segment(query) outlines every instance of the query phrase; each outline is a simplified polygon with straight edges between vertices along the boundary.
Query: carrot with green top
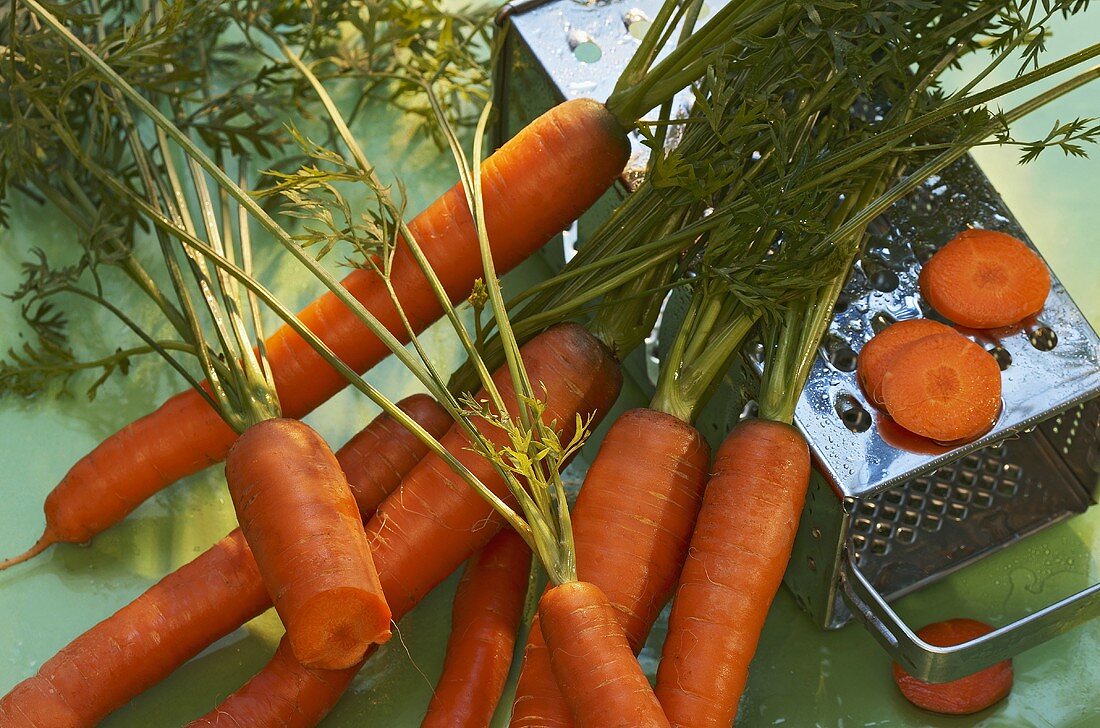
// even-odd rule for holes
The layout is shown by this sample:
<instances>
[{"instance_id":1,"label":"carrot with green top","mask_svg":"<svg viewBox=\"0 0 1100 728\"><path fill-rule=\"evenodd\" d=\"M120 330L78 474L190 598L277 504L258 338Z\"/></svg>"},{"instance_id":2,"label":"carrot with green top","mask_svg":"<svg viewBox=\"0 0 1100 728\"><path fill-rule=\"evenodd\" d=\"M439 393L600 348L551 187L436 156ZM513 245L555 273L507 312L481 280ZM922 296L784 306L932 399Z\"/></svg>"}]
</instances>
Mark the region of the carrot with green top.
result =
<instances>
[{"instance_id":1,"label":"carrot with green top","mask_svg":"<svg viewBox=\"0 0 1100 728\"><path fill-rule=\"evenodd\" d=\"M809 449L804 439L791 425L764 420L747 420L735 426L718 451L683 573L677 586L658 672L656 693L672 727L731 726L748 674L748 668L772 600L781 585L802 509L810 472Z\"/></svg>"},{"instance_id":2,"label":"carrot with green top","mask_svg":"<svg viewBox=\"0 0 1100 728\"><path fill-rule=\"evenodd\" d=\"M519 535L509 528L505 528L468 562L454 598L451 628L441 675L437 681L422 727L447 728L485 728L490 723L507 679L522 615L531 558L530 550Z\"/></svg>"},{"instance_id":3,"label":"carrot with green top","mask_svg":"<svg viewBox=\"0 0 1100 728\"><path fill-rule=\"evenodd\" d=\"M650 409L633 409L620 416L607 433L585 479L572 513L578 576L604 591L633 651L637 653L672 592L683 564L708 473L709 448L697 429L675 417ZM552 672L548 650L540 626L540 618L536 617L528 638L511 717L511 727L568 726L574 721Z\"/></svg>"},{"instance_id":4,"label":"carrot with green top","mask_svg":"<svg viewBox=\"0 0 1100 728\"><path fill-rule=\"evenodd\" d=\"M606 105L586 99L566 100L534 121L482 163L485 226L497 271L503 274L531 255L599 199L622 173L631 152L627 134L638 118L699 77L706 68L699 60L735 27L751 22L764 28L773 26L784 12L777 10L762 18L736 3L715 12L707 24L673 52L657 61L659 36L680 21L689 3L667 0ZM346 293L328 292L298 313L298 319L352 369L362 374L394 349L380 330L365 325L353 309L358 305L372 314L388 336L407 342L410 328L419 333L446 310L429 285L422 263L430 265L451 304L467 297L481 272L476 228L461 184L457 184L405 225L383 280L377 260L367 260L341 282ZM0 564L2 569L31 557L58 542L82 543L125 518L132 510L164 487L225 458L237 436L201 395L189 390L170 398L160 408L119 430L76 463L46 498L44 532L30 551ZM300 419L346 386L348 380L308 343L296 327L283 326L264 343L284 416ZM34 0L28 6L48 25L52 15ZM104 62L95 69L106 78L113 72ZM73 37L73 48L92 54Z\"/></svg>"},{"instance_id":5,"label":"carrot with green top","mask_svg":"<svg viewBox=\"0 0 1100 728\"><path fill-rule=\"evenodd\" d=\"M430 453L410 472L365 525L382 586L396 622L429 592L500 531L504 521L491 506L439 457ZM621 371L611 351L577 324L562 324L537 336L522 347L523 366L530 380L545 387L545 423L556 421L564 426L560 437L567 442L573 437L577 417L592 416L595 423L610 409L621 387ZM331 702L316 701L317 693L329 694L327 686L308 679L309 671L301 665L289 670L285 663L267 665L251 681L194 724L234 726L260 713L270 725L312 726L324 716L340 696L333 694ZM489 461L478 451L457 422L440 441L485 486L512 503L505 480ZM516 400L504 386L511 381L507 367L492 376L515 416ZM502 431L478 417L477 427L501 446L506 440ZM323 706L309 715L301 714L295 705ZM481 390L472 400L482 401L488 394ZM238 702L237 696L244 694L249 700Z\"/></svg>"}]
</instances>

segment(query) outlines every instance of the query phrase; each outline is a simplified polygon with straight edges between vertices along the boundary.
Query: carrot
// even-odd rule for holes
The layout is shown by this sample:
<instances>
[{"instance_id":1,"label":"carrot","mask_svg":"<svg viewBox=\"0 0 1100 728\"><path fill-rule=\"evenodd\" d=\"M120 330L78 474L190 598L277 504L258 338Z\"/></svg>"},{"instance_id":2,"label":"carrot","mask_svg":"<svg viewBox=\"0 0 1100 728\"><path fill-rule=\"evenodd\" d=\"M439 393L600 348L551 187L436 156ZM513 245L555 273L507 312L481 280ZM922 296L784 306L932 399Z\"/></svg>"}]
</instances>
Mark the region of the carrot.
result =
<instances>
[{"instance_id":1,"label":"carrot","mask_svg":"<svg viewBox=\"0 0 1100 728\"><path fill-rule=\"evenodd\" d=\"M192 561L165 577L135 600L76 639L40 667L36 675L22 682L0 700L0 725L9 727L57 728L93 725L162 679L201 650L267 609L271 604L254 559L239 528ZM358 481L364 462L377 477L376 490L395 490L402 476L428 449L402 426L393 433L395 448L381 447L373 460L364 457L363 443L374 440L364 432L390 432L395 422L381 414L336 457L353 482ZM400 402L400 406L437 437L451 420L442 408L428 397L419 395ZM378 504L363 500L364 513L369 515Z\"/></svg>"},{"instance_id":2,"label":"carrot","mask_svg":"<svg viewBox=\"0 0 1100 728\"><path fill-rule=\"evenodd\" d=\"M577 725L581 728L641 728L670 726L626 638L614 608L599 588L587 582L567 582L547 591L540 600L539 611L542 632L547 642L552 670Z\"/></svg>"},{"instance_id":3,"label":"carrot","mask_svg":"<svg viewBox=\"0 0 1100 728\"><path fill-rule=\"evenodd\" d=\"M902 348L908 344L931 335L955 333L953 329L938 322L927 319L913 319L896 322L874 336L865 344L859 353L857 368L857 378L863 390L873 403L881 407L881 383L890 359Z\"/></svg>"},{"instance_id":4,"label":"carrot","mask_svg":"<svg viewBox=\"0 0 1100 728\"><path fill-rule=\"evenodd\" d=\"M809 480L810 462L808 446L799 432L791 425L767 420L745 420L734 427L719 449L690 547L689 556L676 591L657 677L656 694L672 726L727 728L733 723L752 657L772 599L779 588L790 555Z\"/></svg>"},{"instance_id":5,"label":"carrot","mask_svg":"<svg viewBox=\"0 0 1100 728\"><path fill-rule=\"evenodd\" d=\"M578 577L602 589L612 603L633 652L639 652L661 609L669 599L685 559L707 476L710 448L696 429L675 417L649 409L633 409L620 416L606 434L598 454L589 469L572 514ZM510 726L522 728L572 725L572 718L551 671L548 653L537 616L528 636Z\"/></svg>"},{"instance_id":6,"label":"carrot","mask_svg":"<svg viewBox=\"0 0 1100 728\"><path fill-rule=\"evenodd\" d=\"M922 296L942 315L955 323L973 328L995 328L1017 323L1042 310L1051 287L1050 275L1042 259L1023 242L1007 234L990 230L970 229L960 233L933 255L922 268L919 280Z\"/></svg>"},{"instance_id":7,"label":"carrot","mask_svg":"<svg viewBox=\"0 0 1100 728\"><path fill-rule=\"evenodd\" d=\"M370 425L360 431L337 452L337 458L344 472L361 514L369 517L385 499L399 484L401 480L427 453L427 447L405 427L390 417L380 414ZM400 401L398 406L435 437L442 436L454 422L446 410L430 396L423 394L414 394Z\"/></svg>"},{"instance_id":8,"label":"carrot","mask_svg":"<svg viewBox=\"0 0 1100 728\"><path fill-rule=\"evenodd\" d=\"M530 549L512 528L506 528L468 562L454 599L451 630L442 671L421 728L484 728L489 725L507 679L522 614L531 558Z\"/></svg>"},{"instance_id":9,"label":"carrot","mask_svg":"<svg viewBox=\"0 0 1100 728\"><path fill-rule=\"evenodd\" d=\"M893 674L896 685L905 697L917 707L933 712L951 715L968 715L985 709L1005 698L1010 693L1013 683L1013 670L1011 660L1004 660L978 672L957 680L939 684L928 683L912 677L896 662L893 666ZM952 646L975 639L993 631L992 627L976 620L959 618L931 624L918 631L916 636L929 644L941 647Z\"/></svg>"},{"instance_id":10,"label":"carrot","mask_svg":"<svg viewBox=\"0 0 1100 728\"><path fill-rule=\"evenodd\" d=\"M482 184L487 230L498 274L510 270L571 223L604 193L625 167L630 149L624 128L602 104L578 98L560 104L534 121L482 163ZM46 527L42 536L26 554L0 563L0 569L32 557L55 542L84 542L116 523L159 490L224 458L237 437L198 393L190 389L169 399L163 406L112 435L74 465L45 500ZM461 185L456 184L409 223L409 228L454 302L464 298L482 272L477 235ZM285 417L301 418L348 384L311 346L285 325L265 342ZM389 350L330 292L305 307L298 317L355 371L364 372L385 357ZM443 312L406 245L399 245L393 257L391 280L412 326L420 332ZM408 338L383 282L371 269L355 269L342 284L400 339Z\"/></svg>"},{"instance_id":11,"label":"carrot","mask_svg":"<svg viewBox=\"0 0 1100 728\"><path fill-rule=\"evenodd\" d=\"M209 645L267 609L271 603L242 533L238 528L200 556L161 580L138 598L79 637L42 665L37 674L18 685L0 701L0 726L11 727L55 728L96 725L103 717L167 676L171 671Z\"/></svg>"},{"instance_id":12,"label":"carrot","mask_svg":"<svg viewBox=\"0 0 1100 728\"><path fill-rule=\"evenodd\" d=\"M333 670L350 667L362 658L370 644L388 641L391 612L386 605L356 503L341 467L323 439L309 426L297 420L281 418L262 421L245 431L231 449L226 464L226 477L240 524L296 657L307 667Z\"/></svg>"},{"instance_id":13,"label":"carrot","mask_svg":"<svg viewBox=\"0 0 1100 728\"><path fill-rule=\"evenodd\" d=\"M502 518L437 456L428 454L405 478L398 489L386 499L366 526L383 591L396 621L414 607L422 597L501 530ZM568 323L556 325L526 343L520 351L531 382L545 386L546 420L565 424L562 438L568 440L577 414L595 413L594 424L612 406L621 386L621 372L611 351L579 325ZM248 684L266 683L268 707L271 725L312 726L324 716L336 700L309 717L294 713L293 706L313 702L301 692L321 689L307 679L274 680L267 667ZM502 497L508 490L489 462L471 450L466 434L456 424L440 441L486 485ZM502 367L493 376L511 411L515 403L507 367ZM234 718L235 700L233 695L197 724L205 726L215 713L225 713L227 722ZM501 431L485 424L485 435L500 439ZM306 670L299 665L294 675L299 676Z\"/></svg>"},{"instance_id":14,"label":"carrot","mask_svg":"<svg viewBox=\"0 0 1100 728\"><path fill-rule=\"evenodd\" d=\"M1001 382L1000 369L994 358L981 347L961 335L952 333L931 336L906 345L889 362L881 387L882 399L889 414L901 426L915 433L940 442L948 442L974 438L989 430L1000 410Z\"/></svg>"},{"instance_id":15,"label":"carrot","mask_svg":"<svg viewBox=\"0 0 1100 728\"><path fill-rule=\"evenodd\" d=\"M387 600L395 613L403 613L455 570L472 552L487 544L503 524L488 503L462 480L440 459L429 455L406 478L396 492L383 503L366 527ZM613 403L621 385L621 372L612 352L582 326L572 323L556 325L524 344L521 350L530 381L546 387L547 421L556 420L564 428L563 441L572 435L575 413L605 413ZM501 498L512 500L503 481L480 455L472 451L465 435L457 425L440 441ZM511 412L515 405L510 376L505 366L492 375ZM484 426L484 435L501 444L506 434L494 427ZM425 559L418 544L431 544L435 558Z\"/></svg>"},{"instance_id":16,"label":"carrot","mask_svg":"<svg viewBox=\"0 0 1100 728\"><path fill-rule=\"evenodd\" d=\"M295 726L314 725L318 719L313 716L324 716L339 699L357 673L359 665L339 670L315 670L303 667L295 658L285 636L280 642L274 656L265 669L223 703L222 708L188 724L188 728L244 728L274 726L289 728ZM268 698L270 692L281 689L286 684L294 684L297 698L294 704L274 707Z\"/></svg>"}]
</instances>

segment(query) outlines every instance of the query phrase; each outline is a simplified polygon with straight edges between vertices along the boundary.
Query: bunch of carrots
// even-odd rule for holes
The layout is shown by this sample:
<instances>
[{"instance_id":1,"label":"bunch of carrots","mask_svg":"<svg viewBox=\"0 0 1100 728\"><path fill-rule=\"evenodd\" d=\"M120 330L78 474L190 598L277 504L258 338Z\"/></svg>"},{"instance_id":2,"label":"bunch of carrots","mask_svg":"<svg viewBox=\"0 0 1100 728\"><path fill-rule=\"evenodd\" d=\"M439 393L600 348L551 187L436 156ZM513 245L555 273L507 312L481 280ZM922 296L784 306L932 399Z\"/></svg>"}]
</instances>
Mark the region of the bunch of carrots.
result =
<instances>
[{"instance_id":1,"label":"bunch of carrots","mask_svg":"<svg viewBox=\"0 0 1100 728\"><path fill-rule=\"evenodd\" d=\"M24 0L29 14L114 103L137 179L120 181L48 106L31 102L26 110L59 137L72 161L152 226L171 289L150 293L181 341L168 347L134 324L135 332L194 385L108 439L74 467L46 500L46 530L33 548L0 568L32 558L56 542L84 542L116 523L159 489L222 458L240 528L75 640L0 700L3 725L93 725L241 623L274 605L288 632L268 666L193 725L314 725L331 709L389 627L465 561L444 672L424 722L433 725L486 725L503 693L533 561L548 580L527 640L512 717L513 725L727 726L733 721L760 630L789 556L811 470L808 445L793 426L794 408L867 224L891 204L1001 127L962 116L998 96L1100 54L1096 46L999 87L934 103L926 91L959 50L977 45L994 20L990 12L893 9L919 53L884 64L882 56L910 46L871 39L880 21L831 6L812 11L762 0L729 3L696 29L699 3L667 0L606 104L579 99L558 105L482 162L479 157L490 108L478 120L471 160L450 131L460 182L407 224L310 64L268 27L259 28L320 101L343 153L298 137L313 165L274 178L294 216L332 222L332 209L349 209L334 183L353 182L366 189L380 210L370 224L332 225L332 238L365 252L362 265L340 282L249 194L243 162L235 179L160 107L37 0ZM508 305L497 280L602 196L627 163L627 130L682 88L697 83L697 103L677 148L664 151L669 120L643 128L655 148L644 183L561 274ZM682 285L690 297L689 313L664 364L650 408L627 411L613 423L571 508L560 472L613 405L622 383L619 362L651 330L666 292ZM753 335L765 342L758 415L734 426L714 458L692 421ZM251 226L259 227L330 291L296 315L258 281L251 267ZM350 383L384 413L336 453L298 419ZM418 335L440 315L446 318L469 362L448 387ZM395 404L358 375L392 353L430 393ZM673 608L655 689L634 657L669 599ZM848 113L869 87L903 98L875 125ZM822 26L866 39L866 57L837 66ZM473 289L493 321L472 336L455 308ZM879 388L886 406L912 396L885 362ZM1005 116L1010 120L1094 78L1088 71ZM947 150L927 138L957 115L965 133ZM265 339L260 305L281 318L283 327ZM919 143L928 143L927 160L906 177L905 167ZM1000 54L1027 42L1026 28Z\"/></svg>"}]
</instances>

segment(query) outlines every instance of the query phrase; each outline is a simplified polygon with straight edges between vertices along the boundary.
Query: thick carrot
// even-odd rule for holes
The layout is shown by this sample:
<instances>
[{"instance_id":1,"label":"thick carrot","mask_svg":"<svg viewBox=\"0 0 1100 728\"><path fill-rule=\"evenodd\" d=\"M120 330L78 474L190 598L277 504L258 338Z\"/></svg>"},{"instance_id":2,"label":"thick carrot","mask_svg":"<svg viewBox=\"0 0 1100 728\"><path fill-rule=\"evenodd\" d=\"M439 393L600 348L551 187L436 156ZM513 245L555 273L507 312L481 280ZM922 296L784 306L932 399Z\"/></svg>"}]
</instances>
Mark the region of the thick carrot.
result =
<instances>
[{"instance_id":1,"label":"thick carrot","mask_svg":"<svg viewBox=\"0 0 1100 728\"><path fill-rule=\"evenodd\" d=\"M207 646L272 606L255 562L239 528L192 561L173 572L121 610L77 638L41 666L36 675L22 682L0 700L0 724L8 728L63 728L67 726L91 726L156 683ZM395 490L402 476L428 449L400 425L393 433L395 448L381 447L374 459L364 458L363 433L336 454L352 482L359 479L364 463L377 479L374 490ZM451 419L432 399L419 395L400 404L431 433L440 436ZM365 431L390 432L394 422L382 414L368 425ZM364 514L369 515L378 505L363 500Z\"/></svg>"},{"instance_id":2,"label":"thick carrot","mask_svg":"<svg viewBox=\"0 0 1100 728\"><path fill-rule=\"evenodd\" d=\"M1011 660L1005 660L978 672L950 682L937 684L928 683L912 677L896 662L893 666L894 680L902 694L916 706L929 711L951 715L967 715L984 710L1008 696L1013 684L1013 670ZM976 620L959 618L931 624L918 631L916 636L929 644L942 647L952 646L975 639L993 631L992 627Z\"/></svg>"},{"instance_id":3,"label":"thick carrot","mask_svg":"<svg viewBox=\"0 0 1100 728\"><path fill-rule=\"evenodd\" d=\"M882 381L882 398L887 411L899 425L917 434L942 442L974 439L990 429L1000 410L1001 396L1001 372L996 360L980 346L958 333L931 336L906 345L891 358Z\"/></svg>"},{"instance_id":4,"label":"thick carrot","mask_svg":"<svg viewBox=\"0 0 1100 728\"><path fill-rule=\"evenodd\" d=\"M745 420L734 427L719 449L690 547L689 556L676 591L657 677L656 693L672 726L728 728L733 722L752 658L772 600L779 587L790 555L810 476L809 449L803 437L791 425L765 420Z\"/></svg>"},{"instance_id":5,"label":"thick carrot","mask_svg":"<svg viewBox=\"0 0 1100 728\"><path fill-rule=\"evenodd\" d=\"M468 562L454 599L451 630L442 671L421 728L487 728L496 709L508 675L522 615L531 558L530 548L512 528L505 528Z\"/></svg>"},{"instance_id":6,"label":"thick carrot","mask_svg":"<svg viewBox=\"0 0 1100 728\"><path fill-rule=\"evenodd\" d=\"M356 502L338 461L322 438L310 427L299 420L280 418L260 422L244 432L231 449L226 464L226 477L240 524L297 659L310 668L335 670L350 667L362 659L369 645L389 640L391 611L385 602Z\"/></svg>"},{"instance_id":7,"label":"thick carrot","mask_svg":"<svg viewBox=\"0 0 1100 728\"><path fill-rule=\"evenodd\" d=\"M366 526L385 597L397 621L417 604L423 596L496 535L503 523L487 503L439 458L429 454L406 476L401 485L379 508ZM559 324L526 343L520 351L530 380L545 386L547 408L543 417L564 424L563 438L569 438L576 414L595 413L595 424L608 411L618 394L622 379L618 364L610 350L578 324ZM312 681L296 679L274 680L266 668L251 680L266 683L269 724L291 727L314 726L336 702L308 717L292 711L294 705L313 704L312 691L319 689ZM506 487L489 462L472 451L465 433L456 424L441 440L448 450L498 495L506 494ZM504 367L493 375L510 409L514 406L510 376ZM226 714L223 720L234 719L235 699L234 695L195 725L208 725L216 713ZM499 429L484 425L486 436L501 438ZM253 700L248 709L257 710ZM308 697L299 691L311 691Z\"/></svg>"},{"instance_id":8,"label":"thick carrot","mask_svg":"<svg viewBox=\"0 0 1100 728\"><path fill-rule=\"evenodd\" d=\"M889 326L871 338L861 349L858 356L857 377L863 390L872 402L881 407L881 383L889 361L901 348L908 344L928 336L939 334L955 333L953 329L941 323L928 319L911 319L897 322Z\"/></svg>"},{"instance_id":9,"label":"thick carrot","mask_svg":"<svg viewBox=\"0 0 1100 728\"><path fill-rule=\"evenodd\" d=\"M587 582L567 582L546 591L539 603L541 629L547 643L552 670L562 694L579 728L656 728L670 726L624 634L615 609L599 588Z\"/></svg>"},{"instance_id":10,"label":"thick carrot","mask_svg":"<svg viewBox=\"0 0 1100 728\"><path fill-rule=\"evenodd\" d=\"M959 234L939 250L922 267L919 282L922 295L941 315L956 323L973 328L992 328L1012 325L1043 309L1051 287L1050 275L1044 263L1025 243L1007 234L990 230L970 229Z\"/></svg>"},{"instance_id":11,"label":"thick carrot","mask_svg":"<svg viewBox=\"0 0 1100 728\"><path fill-rule=\"evenodd\" d=\"M599 587L610 600L635 654L641 649L657 616L671 595L684 562L708 474L709 447L697 429L672 416L649 409L633 409L621 415L606 434L598 454L590 468L572 513L578 577ZM572 725L572 718L551 671L549 657L537 616L528 638L511 719L513 728L527 728Z\"/></svg>"},{"instance_id":12,"label":"thick carrot","mask_svg":"<svg viewBox=\"0 0 1100 728\"><path fill-rule=\"evenodd\" d=\"M602 195L623 170L630 151L625 131L602 104L579 98L561 104L542 115L482 163L482 181L486 224L497 273L507 272L565 228ZM161 408L121 429L76 463L46 500L46 530L33 548L24 555L0 564L0 568L28 558L57 542L84 542L119 521L155 492L226 457L236 435L193 389L170 398ZM461 185L455 185L409 223L409 227L454 302L467 296L475 279L482 275L477 236ZM301 418L348 383L288 327L283 327L265 342L284 415ZM329 292L305 308L298 317L356 371L364 372L385 357L389 351ZM399 245L392 264L392 283L413 326L420 331L441 315L441 309L407 247ZM344 286L400 339L406 336L382 279L368 269L357 269L344 279Z\"/></svg>"}]
</instances>

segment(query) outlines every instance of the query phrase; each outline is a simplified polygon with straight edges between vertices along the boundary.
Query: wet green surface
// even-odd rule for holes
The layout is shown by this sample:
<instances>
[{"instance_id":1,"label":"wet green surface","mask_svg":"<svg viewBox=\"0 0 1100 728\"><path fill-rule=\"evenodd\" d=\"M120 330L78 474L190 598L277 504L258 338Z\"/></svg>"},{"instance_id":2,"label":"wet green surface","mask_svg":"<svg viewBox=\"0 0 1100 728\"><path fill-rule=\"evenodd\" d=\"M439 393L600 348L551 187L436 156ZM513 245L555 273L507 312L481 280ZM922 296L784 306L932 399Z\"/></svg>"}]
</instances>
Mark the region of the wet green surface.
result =
<instances>
[{"instance_id":1,"label":"wet green surface","mask_svg":"<svg viewBox=\"0 0 1100 728\"><path fill-rule=\"evenodd\" d=\"M1016 658L1017 683L1008 701L969 718L938 718L910 707L893 689L886 655L858 625L822 634L801 614L788 592L781 591L770 614L737 725L748 726L982 726L986 728L1100 726L1100 622L1082 627ZM58 546L36 561L0 575L0 692L28 676L70 639L130 600L172 568L191 559L233 526L233 516L216 468L170 488L88 547ZM75 460L110 433L179 387L164 367L151 362L104 386L94 404L80 396L0 402L2 505L0 509L0 555L16 553L34 541L42 526L41 504L45 494ZM1100 574L1100 510L1052 528L900 602L899 612L914 624L967 615L999 625L1095 582ZM1067 160L1053 151L1025 169L1016 167L1013 150L984 149L976 156L1095 327L1100 321L1100 160ZM400 633L368 665L325 726L416 726L428 699L448 627L452 579L402 622ZM279 623L269 614L230 636L105 722L110 726L173 726L206 711L263 665L278 639ZM448 159L428 144L413 140L391 120L375 119L358 130L380 169L399 169L410 188L410 207L418 208L452 179ZM63 224L28 202L13 208L14 228L0 235L0 291L12 289L18 263L31 245L61 250L68 234ZM333 444L341 443L376 411L360 397L345 393L308 418ZM319 287L270 254L259 265L262 277L292 304L311 299ZM1043 137L1054 120L1097 112L1098 91L1091 89L1065 100L1019 128L1021 137ZM1069 26L1059 26L1051 47L1056 52L1082 46L1100 36L1100 13L1093 12ZM99 313L76 319L81 337L88 341L128 342L120 326ZM374 370L369 377L395 398L413 390L412 384L391 361ZM0 306L0 344L19 345L16 311L8 304ZM443 370L456 363L440 328L431 336ZM642 399L636 391L624 398L623 406ZM525 275L540 275L537 263Z\"/></svg>"}]
</instances>

